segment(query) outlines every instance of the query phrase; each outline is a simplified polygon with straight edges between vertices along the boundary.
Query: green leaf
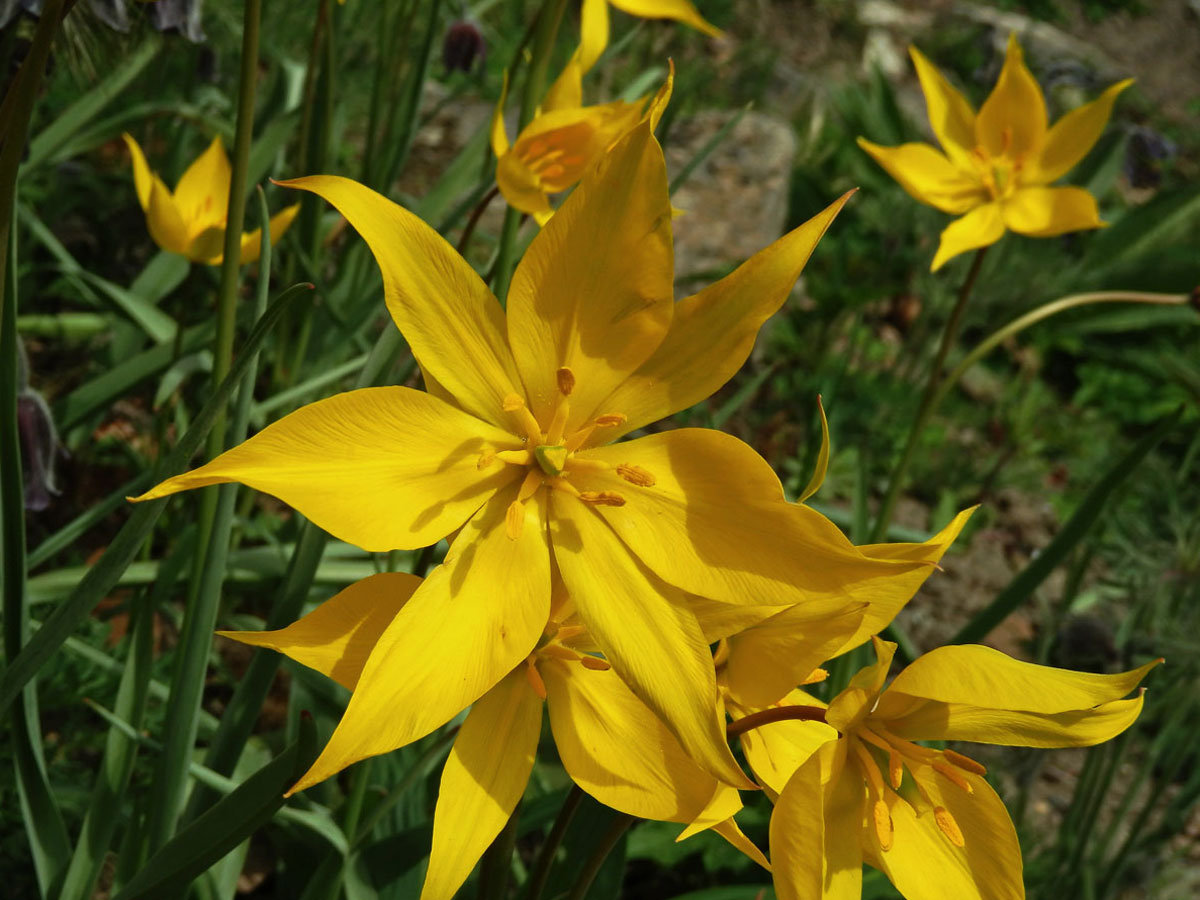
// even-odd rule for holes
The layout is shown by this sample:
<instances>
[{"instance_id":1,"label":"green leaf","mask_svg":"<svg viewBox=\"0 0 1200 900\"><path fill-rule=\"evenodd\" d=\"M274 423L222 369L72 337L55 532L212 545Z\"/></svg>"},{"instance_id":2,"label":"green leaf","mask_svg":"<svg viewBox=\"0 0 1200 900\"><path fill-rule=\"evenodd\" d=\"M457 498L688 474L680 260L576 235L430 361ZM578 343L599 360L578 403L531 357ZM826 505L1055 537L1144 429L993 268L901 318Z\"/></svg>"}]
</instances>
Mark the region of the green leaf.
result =
<instances>
[{"instance_id":1,"label":"green leaf","mask_svg":"<svg viewBox=\"0 0 1200 900\"><path fill-rule=\"evenodd\" d=\"M315 725L309 716L302 719L299 739L164 845L117 895L116 900L184 896L186 888L194 878L223 857L267 822L285 803L284 793L308 768L315 759L317 746Z\"/></svg>"},{"instance_id":2,"label":"green leaf","mask_svg":"<svg viewBox=\"0 0 1200 900\"><path fill-rule=\"evenodd\" d=\"M978 642L1009 615L1030 598L1036 589L1083 538L1100 518L1111 495L1126 482L1143 460L1179 422L1183 412L1182 408L1162 420L1152 431L1141 438L1134 447L1100 478L1056 536L997 596L991 603L972 618L948 643L957 644Z\"/></svg>"}]
</instances>

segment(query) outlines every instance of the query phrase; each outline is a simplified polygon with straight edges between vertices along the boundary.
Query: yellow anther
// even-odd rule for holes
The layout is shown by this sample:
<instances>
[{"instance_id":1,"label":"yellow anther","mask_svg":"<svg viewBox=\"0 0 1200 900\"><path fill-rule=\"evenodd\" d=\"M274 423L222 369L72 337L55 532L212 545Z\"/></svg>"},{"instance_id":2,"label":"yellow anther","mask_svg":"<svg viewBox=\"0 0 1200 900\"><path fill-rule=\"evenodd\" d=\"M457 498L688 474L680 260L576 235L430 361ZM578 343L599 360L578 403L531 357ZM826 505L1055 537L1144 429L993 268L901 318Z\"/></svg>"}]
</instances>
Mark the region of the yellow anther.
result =
<instances>
[{"instance_id":1,"label":"yellow anther","mask_svg":"<svg viewBox=\"0 0 1200 900\"><path fill-rule=\"evenodd\" d=\"M892 848L894 831L892 819L886 802L878 798L873 805L873 823L876 836L883 851L887 851Z\"/></svg>"},{"instance_id":2,"label":"yellow anther","mask_svg":"<svg viewBox=\"0 0 1200 900\"><path fill-rule=\"evenodd\" d=\"M503 410L507 412L513 412L525 408L525 401L517 393L510 393L503 398L502 405Z\"/></svg>"},{"instance_id":3,"label":"yellow anther","mask_svg":"<svg viewBox=\"0 0 1200 900\"><path fill-rule=\"evenodd\" d=\"M626 501L624 497L616 492L606 491L583 491L579 493L579 498L583 501L594 505L620 507L625 505Z\"/></svg>"},{"instance_id":4,"label":"yellow anther","mask_svg":"<svg viewBox=\"0 0 1200 900\"><path fill-rule=\"evenodd\" d=\"M540 650L543 654L571 662L575 661L579 659L579 654L557 644L548 644Z\"/></svg>"},{"instance_id":5,"label":"yellow anther","mask_svg":"<svg viewBox=\"0 0 1200 900\"><path fill-rule=\"evenodd\" d=\"M652 473L641 467L633 464L625 463L621 463L616 466L616 471L621 478L630 483L640 487L651 487L656 484L656 480Z\"/></svg>"},{"instance_id":6,"label":"yellow anther","mask_svg":"<svg viewBox=\"0 0 1200 900\"><path fill-rule=\"evenodd\" d=\"M805 685L819 683L825 681L829 676L828 670L818 667L813 670L808 676L799 683Z\"/></svg>"},{"instance_id":7,"label":"yellow anther","mask_svg":"<svg viewBox=\"0 0 1200 900\"><path fill-rule=\"evenodd\" d=\"M492 449L487 449L481 453L477 461L477 469L481 470L486 468L492 464L495 460L497 455L496 451Z\"/></svg>"},{"instance_id":8,"label":"yellow anther","mask_svg":"<svg viewBox=\"0 0 1200 900\"><path fill-rule=\"evenodd\" d=\"M622 425L628 420L626 415L618 413L612 414L604 414L596 417L593 421L597 427L612 427Z\"/></svg>"},{"instance_id":9,"label":"yellow anther","mask_svg":"<svg viewBox=\"0 0 1200 900\"><path fill-rule=\"evenodd\" d=\"M607 661L594 656L585 655L580 658L581 664L588 669L596 671L608 671L612 666Z\"/></svg>"},{"instance_id":10,"label":"yellow anther","mask_svg":"<svg viewBox=\"0 0 1200 900\"><path fill-rule=\"evenodd\" d=\"M889 775L891 786L895 789L899 789L903 779L903 761L901 757L895 750L891 750L888 757Z\"/></svg>"},{"instance_id":11,"label":"yellow anther","mask_svg":"<svg viewBox=\"0 0 1200 900\"><path fill-rule=\"evenodd\" d=\"M493 457L507 464L521 466L527 466L534 460L529 450L506 450L504 451L493 452Z\"/></svg>"},{"instance_id":12,"label":"yellow anther","mask_svg":"<svg viewBox=\"0 0 1200 900\"><path fill-rule=\"evenodd\" d=\"M530 685L537 695L544 701L547 697L547 690L545 684L531 657L527 661L526 676Z\"/></svg>"},{"instance_id":13,"label":"yellow anther","mask_svg":"<svg viewBox=\"0 0 1200 900\"><path fill-rule=\"evenodd\" d=\"M576 382L573 371L568 367L564 366L556 370L556 379L559 392L564 396L568 396L573 392Z\"/></svg>"},{"instance_id":14,"label":"yellow anther","mask_svg":"<svg viewBox=\"0 0 1200 900\"><path fill-rule=\"evenodd\" d=\"M960 769L982 776L987 775L987 768L973 759L964 755L958 753L951 749L947 749L942 752L945 760Z\"/></svg>"},{"instance_id":15,"label":"yellow anther","mask_svg":"<svg viewBox=\"0 0 1200 900\"><path fill-rule=\"evenodd\" d=\"M954 767L940 760L935 760L930 764L934 771L941 775L956 786L968 793L973 793L973 787Z\"/></svg>"},{"instance_id":16,"label":"yellow anther","mask_svg":"<svg viewBox=\"0 0 1200 900\"><path fill-rule=\"evenodd\" d=\"M956 821L950 812L943 807L937 806L934 810L934 819L939 829L948 840L955 846L961 848L965 845L964 837Z\"/></svg>"},{"instance_id":17,"label":"yellow anther","mask_svg":"<svg viewBox=\"0 0 1200 900\"><path fill-rule=\"evenodd\" d=\"M514 500L508 507L506 513L506 534L509 539L513 541L519 539L525 519L524 504L518 500Z\"/></svg>"}]
</instances>

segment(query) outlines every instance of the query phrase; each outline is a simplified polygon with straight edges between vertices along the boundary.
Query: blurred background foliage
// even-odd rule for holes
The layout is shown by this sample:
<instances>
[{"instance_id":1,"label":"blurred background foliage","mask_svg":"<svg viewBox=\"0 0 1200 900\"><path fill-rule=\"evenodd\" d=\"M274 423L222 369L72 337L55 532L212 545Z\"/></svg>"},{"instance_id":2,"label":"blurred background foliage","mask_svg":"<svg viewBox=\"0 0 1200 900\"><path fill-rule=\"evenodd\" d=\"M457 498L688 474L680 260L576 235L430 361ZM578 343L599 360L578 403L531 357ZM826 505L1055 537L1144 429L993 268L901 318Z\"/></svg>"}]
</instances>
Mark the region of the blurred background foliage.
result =
<instances>
[{"instance_id":1,"label":"blurred background foliage","mask_svg":"<svg viewBox=\"0 0 1200 900\"><path fill-rule=\"evenodd\" d=\"M692 168L684 188L709 189L717 205L685 209L678 231L763 231L754 183L770 174L781 217L763 244L853 187L860 189L819 247L792 299L765 331L748 366L715 398L675 419L730 429L767 456L792 495L809 480L819 441L816 396L828 410L835 454L816 506L863 541L967 263L927 272L945 216L915 203L853 143L860 134L884 145L927 138L923 107L903 50L913 40L978 104L995 78L1008 29L1018 28L1056 116L1125 75L1137 76L1098 147L1070 177L1096 194L1110 228L1041 242L1008 235L988 255L962 331L964 350L1012 319L1062 295L1104 288L1188 293L1200 285L1200 58L1200 12L1186 2L1005 0L987 5L698 0L701 11L728 34L717 42L673 25L614 14L614 47L584 86L590 101L638 95L659 84L670 56L679 74L662 141ZM1184 898L1200 892L1200 774L1195 725L1200 703L1200 320L1196 308L1100 305L1052 318L1005 342L964 378L923 435L891 538L919 539L968 504L983 504L963 538L899 623L921 650L952 638L1048 548L1078 509L1088 516L1076 538L1055 546L1051 577L1018 585L1015 607L986 640L1019 657L1092 670L1116 670L1145 655L1165 654L1139 725L1114 743L1088 751L997 751L987 762L1021 829L1031 898ZM130 131L169 184L217 133L232 143L242 5L205 0L200 31L163 33L132 3L124 32L108 28L104 4L79 2L58 37L20 178L16 286L28 365L27 534L34 627L79 584L130 515L122 497L139 490L209 397L216 271L158 251L147 235L120 133ZM536 13L536 2L267 2L264 8L251 175L275 210L292 200L265 180L323 171L354 176L411 208L454 242L493 180L484 134L492 105ZM125 574L37 678L47 779L71 836L96 798L97 774L116 759L129 764L128 787L107 803L112 839L88 851L98 878L75 895L108 897L168 835L145 834L197 537L195 497L176 498ZM347 771L243 830L237 848L195 881L190 897L408 898L419 891L446 732ZM360 239L310 197L267 273L247 277L239 335L250 332L255 277L315 283L315 298L292 305L265 345L249 421L258 428L306 402L361 383L418 383L419 373L387 323L378 271ZM339 718L346 692L292 663L218 639L211 650L183 827L301 734L300 710L311 710L321 739ZM442 553L373 555L320 537L269 496L239 492L219 627L261 627L285 597L297 612L372 571L428 566ZM768 877L710 834L675 845L675 826L644 822L623 839L588 896L725 900L771 896ZM39 896L8 741L0 749L0 896ZM518 887L569 786L546 739L519 820L512 879ZM789 152L767 164L733 127L716 140L689 138L689 122L712 113L724 125L748 106L795 138ZM613 813L587 800L572 822L545 896L561 896ZM34 19L5 4L0 59L9 78L28 47ZM467 256L483 273L491 266L500 225L496 203L473 234ZM680 282L717 278L740 259L688 253L681 238ZM1179 417L1128 474L1115 465L1170 415ZM765 847L768 805L749 797L743 829ZM885 879L869 876L865 897L893 897ZM245 721L244 733L216 736L220 719ZM454 22L466 44L443 46ZM553 72L572 49L560 39ZM563 34L578 28L572 3Z\"/></svg>"}]
</instances>

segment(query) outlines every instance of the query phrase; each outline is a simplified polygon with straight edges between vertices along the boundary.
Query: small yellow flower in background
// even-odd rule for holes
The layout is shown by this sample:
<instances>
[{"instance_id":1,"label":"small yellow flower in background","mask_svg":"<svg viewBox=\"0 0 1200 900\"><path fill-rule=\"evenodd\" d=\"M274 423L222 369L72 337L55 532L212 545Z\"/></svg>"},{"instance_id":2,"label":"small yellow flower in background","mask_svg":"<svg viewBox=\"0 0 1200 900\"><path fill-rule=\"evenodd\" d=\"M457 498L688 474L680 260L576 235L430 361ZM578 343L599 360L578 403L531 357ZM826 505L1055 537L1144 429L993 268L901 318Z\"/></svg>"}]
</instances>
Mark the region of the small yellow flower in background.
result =
<instances>
[{"instance_id":1,"label":"small yellow flower in background","mask_svg":"<svg viewBox=\"0 0 1200 900\"><path fill-rule=\"evenodd\" d=\"M716 431L688 427L613 444L625 434L700 402L722 386L747 359L759 328L782 304L844 197L697 295L674 302L670 201L662 151L645 119L586 175L519 260L504 309L472 268L427 223L349 178L314 176L287 183L318 194L337 207L366 240L382 270L387 305L425 375L428 391L386 386L348 392L305 406L198 469L166 480L138 500L234 480L277 496L335 536L369 550L416 549L455 534L446 558L391 621L370 656L342 721L299 789L321 781L353 762L416 741L485 694L533 651L549 620L555 566L589 634L615 671L704 769L735 787L750 785L728 749L709 644L692 608L694 596L731 604L787 605L832 598L862 603L921 582L931 565L909 546L855 549L834 524L806 506L789 503L770 465L742 441Z\"/></svg>"},{"instance_id":2,"label":"small yellow flower in background","mask_svg":"<svg viewBox=\"0 0 1200 900\"><path fill-rule=\"evenodd\" d=\"M1103 227L1094 197L1081 187L1049 187L1084 157L1100 137L1117 96L1133 82L1131 78L1112 85L1099 98L1064 115L1049 127L1044 96L1024 61L1015 34L1009 38L1005 63L996 86L976 115L967 101L915 47L909 48L925 97L931 125L944 153L923 142L885 148L860 137L857 142L916 200L960 217L944 230L931 268L935 271L953 256L997 242L1006 229L1031 237L1050 237L1069 232Z\"/></svg>"},{"instance_id":3,"label":"small yellow flower in background","mask_svg":"<svg viewBox=\"0 0 1200 900\"><path fill-rule=\"evenodd\" d=\"M157 174L151 171L141 148L127 132L123 137L131 154L138 200L146 215L147 225L152 238L162 249L183 255L192 261L212 265L221 265L231 177L230 164L219 135L187 169L172 192ZM261 251L261 228L242 235L240 264L256 261ZM270 219L271 242L276 243L293 221L299 209L297 204L286 208Z\"/></svg>"},{"instance_id":4,"label":"small yellow flower in background","mask_svg":"<svg viewBox=\"0 0 1200 900\"><path fill-rule=\"evenodd\" d=\"M824 721L776 721L742 733L742 748L759 781L777 799L770 826L770 845L776 891L781 900L811 900L818 897L858 900L864 862L884 872L906 900L1018 900L1024 896L1021 854L1014 826L1001 800L985 779L985 767L959 752L922 747L913 741L962 741L1032 747L1084 747L1106 741L1128 728L1141 712L1142 696L1123 700L1161 659L1116 676L1080 673L1017 661L982 645L946 646L921 656L883 689L896 645L875 639L877 663L860 671L824 711ZM818 711L825 704L797 690L785 702Z\"/></svg>"},{"instance_id":5,"label":"small yellow flower in background","mask_svg":"<svg viewBox=\"0 0 1200 900\"><path fill-rule=\"evenodd\" d=\"M581 43L575 55L583 73L588 71L605 51L609 40L609 5L635 17L653 19L658 18L675 20L712 37L720 37L722 32L702 17L690 0L583 0L581 15Z\"/></svg>"}]
</instances>

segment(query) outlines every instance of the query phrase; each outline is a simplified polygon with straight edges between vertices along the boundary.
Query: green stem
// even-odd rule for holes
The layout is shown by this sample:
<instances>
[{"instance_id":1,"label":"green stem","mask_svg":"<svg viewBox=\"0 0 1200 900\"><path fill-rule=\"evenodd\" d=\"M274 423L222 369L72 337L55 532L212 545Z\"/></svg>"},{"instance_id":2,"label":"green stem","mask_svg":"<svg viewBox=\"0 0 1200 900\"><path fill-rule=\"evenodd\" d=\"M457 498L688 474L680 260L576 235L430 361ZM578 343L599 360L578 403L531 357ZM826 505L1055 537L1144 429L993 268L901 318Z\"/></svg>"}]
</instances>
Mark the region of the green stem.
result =
<instances>
[{"instance_id":1,"label":"green stem","mask_svg":"<svg viewBox=\"0 0 1200 900\"><path fill-rule=\"evenodd\" d=\"M584 796L583 792L577 785L573 785L564 802L545 840L539 850L533 871L529 879L526 900L540 900L550 874L557 851Z\"/></svg>"},{"instance_id":2,"label":"green stem","mask_svg":"<svg viewBox=\"0 0 1200 900\"><path fill-rule=\"evenodd\" d=\"M979 274L988 246L977 249L968 273L959 291L955 306L943 332L936 356L917 412L913 420L902 455L891 474L887 490L872 531L870 542L875 543L882 541L886 535L895 505L904 486L905 478L917 444L927 422L937 405L936 397L942 380L942 371L950 350L957 338L966 306Z\"/></svg>"},{"instance_id":3,"label":"green stem","mask_svg":"<svg viewBox=\"0 0 1200 900\"><path fill-rule=\"evenodd\" d=\"M480 864L480 874L478 896L479 900L502 900L506 897L517 833L520 811L519 800L504 827L486 851Z\"/></svg>"},{"instance_id":4,"label":"green stem","mask_svg":"<svg viewBox=\"0 0 1200 900\"><path fill-rule=\"evenodd\" d=\"M585 863L566 900L584 900L604 862L628 829L637 821L636 817L621 812L613 821L600 838L592 854Z\"/></svg>"}]
</instances>

